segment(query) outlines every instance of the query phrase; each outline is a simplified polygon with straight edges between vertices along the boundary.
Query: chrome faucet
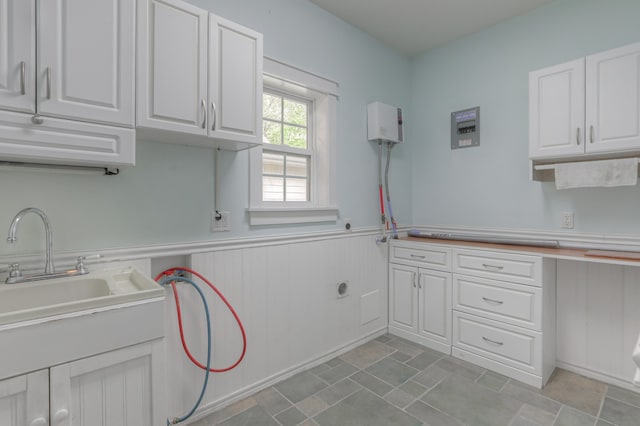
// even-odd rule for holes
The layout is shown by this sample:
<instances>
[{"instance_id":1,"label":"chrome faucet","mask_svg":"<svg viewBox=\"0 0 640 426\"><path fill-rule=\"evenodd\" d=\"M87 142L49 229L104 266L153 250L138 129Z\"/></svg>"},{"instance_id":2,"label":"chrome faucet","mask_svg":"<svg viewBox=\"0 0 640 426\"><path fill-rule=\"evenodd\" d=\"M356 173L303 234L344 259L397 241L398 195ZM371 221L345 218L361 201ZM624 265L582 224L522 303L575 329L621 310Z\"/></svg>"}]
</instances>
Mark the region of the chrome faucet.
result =
<instances>
[{"instance_id":1,"label":"chrome faucet","mask_svg":"<svg viewBox=\"0 0 640 426\"><path fill-rule=\"evenodd\" d=\"M27 275L22 275L19 264L15 263L11 265L9 276L5 281L8 285L23 282L28 282L56 278L88 274L89 272L85 266L84 261L88 256L78 256L75 269L65 271L55 272L52 257L52 232L50 223L45 213L38 208L30 207L22 210L15 216L11 223L7 240L8 243L13 243L17 241L17 230L20 222L25 215L29 213L33 213L39 216L42 220L44 225L46 236L46 244L45 253L46 253L44 273L40 273ZM93 258L93 255L88 258Z\"/></svg>"},{"instance_id":2,"label":"chrome faucet","mask_svg":"<svg viewBox=\"0 0 640 426\"><path fill-rule=\"evenodd\" d=\"M9 229L9 233L6 241L11 244L17 241L17 231L19 223L26 214L33 213L39 216L43 220L46 235L45 260L45 267L44 274L50 274L54 273L54 267L52 259L52 247L53 243L52 238L52 233L50 223L45 213L39 209L34 207L30 207L22 210L16 215L12 221Z\"/></svg>"}]
</instances>

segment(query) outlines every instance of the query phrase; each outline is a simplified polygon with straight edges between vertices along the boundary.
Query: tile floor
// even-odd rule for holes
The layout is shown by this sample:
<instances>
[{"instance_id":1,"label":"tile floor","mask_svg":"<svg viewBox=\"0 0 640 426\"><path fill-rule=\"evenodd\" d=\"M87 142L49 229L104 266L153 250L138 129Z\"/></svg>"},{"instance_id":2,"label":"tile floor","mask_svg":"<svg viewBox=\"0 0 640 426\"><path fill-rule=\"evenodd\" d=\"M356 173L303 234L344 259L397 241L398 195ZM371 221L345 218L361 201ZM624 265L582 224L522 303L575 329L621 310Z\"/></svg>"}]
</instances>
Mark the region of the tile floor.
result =
<instances>
[{"instance_id":1,"label":"tile floor","mask_svg":"<svg viewBox=\"0 0 640 426\"><path fill-rule=\"evenodd\" d=\"M390 335L384 335L332 360L294 376L194 423L194 426L222 425L227 426L294 426L365 426L416 425L529 426L536 425L575 426L640 426L640 394L604 384L557 368L546 388L539 390L476 366Z\"/></svg>"}]
</instances>

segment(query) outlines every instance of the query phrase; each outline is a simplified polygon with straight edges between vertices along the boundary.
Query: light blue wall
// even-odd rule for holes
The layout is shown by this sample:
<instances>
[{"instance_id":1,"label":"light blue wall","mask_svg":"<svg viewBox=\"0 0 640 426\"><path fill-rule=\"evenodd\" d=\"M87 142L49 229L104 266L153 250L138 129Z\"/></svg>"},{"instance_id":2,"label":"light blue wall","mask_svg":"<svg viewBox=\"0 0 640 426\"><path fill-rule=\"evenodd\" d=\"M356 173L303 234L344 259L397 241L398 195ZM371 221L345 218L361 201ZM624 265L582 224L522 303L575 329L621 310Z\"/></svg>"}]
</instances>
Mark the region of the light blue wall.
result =
<instances>
[{"instance_id":1,"label":"light blue wall","mask_svg":"<svg viewBox=\"0 0 640 426\"><path fill-rule=\"evenodd\" d=\"M54 229L54 252L73 251L98 251L102 249L230 238L342 228L342 217L352 218L355 228L378 225L377 198L376 149L366 139L366 104L375 99L408 108L410 61L305 0L192 0L194 4L264 33L265 55L339 82L337 137L337 195L341 218L339 223L291 227L249 228L245 212L248 205L248 152L223 153L220 159L221 204L218 208L232 212L233 233L213 233L209 231L210 213L214 207L214 182L213 151L209 149L157 143L152 141L139 141L137 148L137 165L113 177L44 173L0 171L0 236L20 208L38 206L48 214ZM35 217L24 220L17 245L8 245L0 237L0 254L7 262L12 255L43 251L43 228ZM402 223L411 223L410 168L398 166L393 170L392 179L397 215ZM408 152L400 147L394 154L398 163L409 164Z\"/></svg>"},{"instance_id":2,"label":"light blue wall","mask_svg":"<svg viewBox=\"0 0 640 426\"><path fill-rule=\"evenodd\" d=\"M416 224L552 230L559 230L561 211L575 211L575 232L640 234L640 186L610 189L585 189L556 191L552 183L530 182L528 176L528 72L640 40L640 0L558 0L539 9L433 51L415 59L412 65L412 98L409 131L412 144L413 192L413 217ZM450 112L474 106L481 106L481 146L450 151Z\"/></svg>"}]
</instances>

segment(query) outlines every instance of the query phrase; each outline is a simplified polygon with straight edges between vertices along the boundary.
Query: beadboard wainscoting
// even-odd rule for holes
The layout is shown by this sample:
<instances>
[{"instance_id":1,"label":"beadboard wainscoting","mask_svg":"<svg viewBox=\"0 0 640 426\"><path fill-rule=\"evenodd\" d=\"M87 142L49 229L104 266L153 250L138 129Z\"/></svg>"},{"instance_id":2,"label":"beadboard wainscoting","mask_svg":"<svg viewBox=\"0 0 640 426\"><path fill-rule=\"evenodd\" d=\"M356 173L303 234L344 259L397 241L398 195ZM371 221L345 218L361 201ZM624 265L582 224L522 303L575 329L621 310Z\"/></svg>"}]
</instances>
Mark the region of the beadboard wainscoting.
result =
<instances>
[{"instance_id":1,"label":"beadboard wainscoting","mask_svg":"<svg viewBox=\"0 0 640 426\"><path fill-rule=\"evenodd\" d=\"M640 267L613 265L598 263L557 260L557 343L556 348L557 366L591 377L629 387L636 370L631 355L640 331Z\"/></svg>"},{"instance_id":2,"label":"beadboard wainscoting","mask_svg":"<svg viewBox=\"0 0 640 426\"><path fill-rule=\"evenodd\" d=\"M234 371L212 375L199 414L205 414L304 369L324 361L386 331L387 325L387 246L376 246L375 235L344 235L339 237L300 241L276 241L271 244L226 248L191 255L191 266L211 280L222 292L237 311L245 326L248 342L245 360ZM168 292L166 304L166 322L168 405L168 414L177 414L189 409L198 397L204 374L188 361L180 345L173 298ZM209 291L205 291L212 315L213 345L213 364L216 369L232 364L241 352L241 335L233 318L220 300ZM194 355L203 363L206 359L206 326L199 296L188 286L184 285L179 288L187 341ZM348 283L347 296L338 297L337 285L342 282Z\"/></svg>"}]
</instances>

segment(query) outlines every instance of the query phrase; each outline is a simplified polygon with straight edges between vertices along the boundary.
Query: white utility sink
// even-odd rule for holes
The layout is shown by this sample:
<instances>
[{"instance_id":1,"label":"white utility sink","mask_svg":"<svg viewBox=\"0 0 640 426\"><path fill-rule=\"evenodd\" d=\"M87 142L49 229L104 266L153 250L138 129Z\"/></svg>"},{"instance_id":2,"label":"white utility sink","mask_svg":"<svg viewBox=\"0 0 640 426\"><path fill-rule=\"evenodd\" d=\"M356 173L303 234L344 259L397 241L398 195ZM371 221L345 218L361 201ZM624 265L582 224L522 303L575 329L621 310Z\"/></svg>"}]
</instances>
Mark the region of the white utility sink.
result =
<instances>
[{"instance_id":1,"label":"white utility sink","mask_svg":"<svg viewBox=\"0 0 640 426\"><path fill-rule=\"evenodd\" d=\"M42 318L62 314L109 306L134 301L164 296L164 291L161 286L132 267L120 267L120 268L97 270L81 276L67 277L31 282L0 285L0 325Z\"/></svg>"}]
</instances>

